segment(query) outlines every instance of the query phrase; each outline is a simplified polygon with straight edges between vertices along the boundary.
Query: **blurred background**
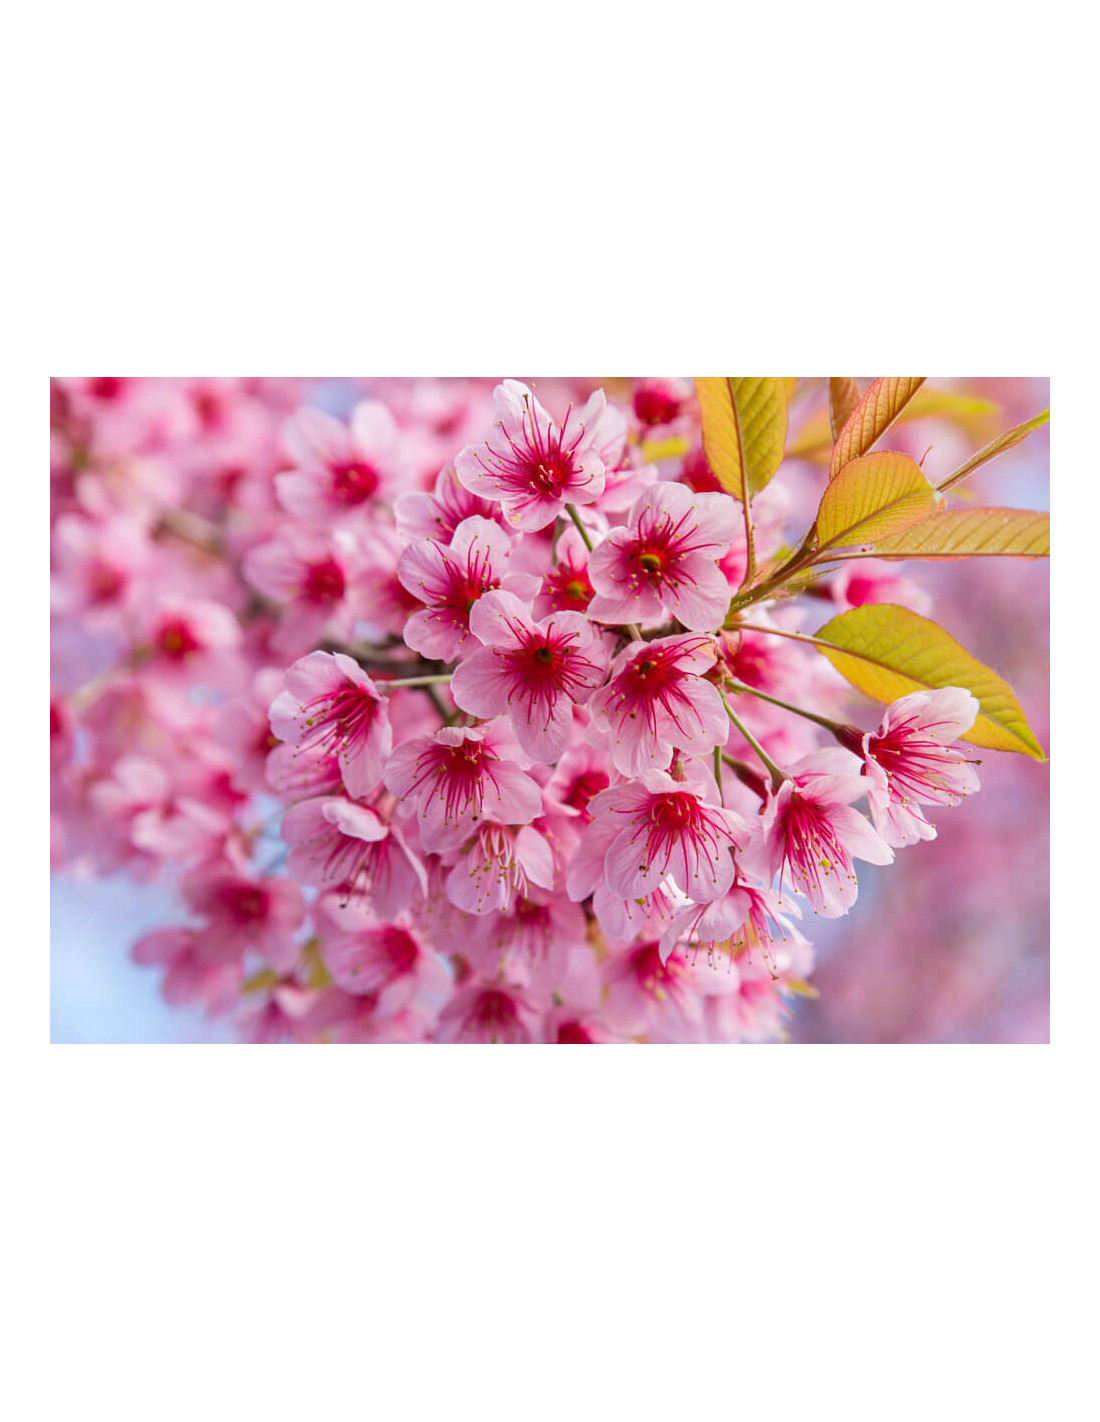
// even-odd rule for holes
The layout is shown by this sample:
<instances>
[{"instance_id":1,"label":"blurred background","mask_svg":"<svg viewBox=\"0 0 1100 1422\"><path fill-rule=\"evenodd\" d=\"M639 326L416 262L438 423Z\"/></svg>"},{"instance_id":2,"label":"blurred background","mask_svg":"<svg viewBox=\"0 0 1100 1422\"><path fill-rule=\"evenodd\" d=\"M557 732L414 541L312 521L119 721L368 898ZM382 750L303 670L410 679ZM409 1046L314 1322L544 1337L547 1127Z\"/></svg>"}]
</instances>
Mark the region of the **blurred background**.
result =
<instances>
[{"instance_id":1,"label":"blurred background","mask_svg":"<svg viewBox=\"0 0 1100 1422\"><path fill-rule=\"evenodd\" d=\"M1044 1042L1049 1040L1049 766L1020 755L982 752L981 793L936 818L938 838L901 851L892 869L860 864L858 902L851 915L838 920L814 919L810 928L819 960L811 981L819 996L794 1002L788 1031L794 1042ZM232 1019L208 1019L198 1009L169 1007L160 996L158 974L130 963L129 946L142 932L184 919L169 886L112 877L91 880L67 871L53 876L51 887L51 1041L58 1042L235 1042ZM988 558L941 564L908 563L903 570L933 597L931 617L1010 683L1039 741L1052 756L1049 734L1049 567L1046 561ZM920 459L931 451L929 469L947 471L996 434L1050 405L1046 379L932 379L928 385L994 401L1000 412L976 417L963 428L931 418L895 428L885 442ZM973 504L1049 509L1049 426L979 471L956 492ZM820 484L821 472L808 461L790 461L776 477L808 492ZM319 384L310 400L342 414L353 385ZM853 719L868 728L878 719L870 703L853 699ZM618 395L630 389L626 380L588 381Z\"/></svg>"}]
</instances>

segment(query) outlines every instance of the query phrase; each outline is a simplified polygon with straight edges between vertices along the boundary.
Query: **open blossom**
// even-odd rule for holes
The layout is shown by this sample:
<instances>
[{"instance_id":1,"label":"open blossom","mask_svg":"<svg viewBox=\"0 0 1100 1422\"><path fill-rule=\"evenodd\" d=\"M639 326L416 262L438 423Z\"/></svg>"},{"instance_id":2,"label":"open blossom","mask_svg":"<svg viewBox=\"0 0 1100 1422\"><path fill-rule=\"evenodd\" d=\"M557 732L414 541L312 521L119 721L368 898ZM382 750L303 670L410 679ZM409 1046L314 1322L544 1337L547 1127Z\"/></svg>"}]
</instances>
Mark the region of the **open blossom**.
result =
<instances>
[{"instance_id":1,"label":"open blossom","mask_svg":"<svg viewBox=\"0 0 1100 1422\"><path fill-rule=\"evenodd\" d=\"M717 563L729 548L738 528L740 515L737 503L726 494L696 494L681 484L659 483L646 490L633 505L625 528L614 529L593 551L588 569L596 594L589 607L590 617L604 623L653 622L665 614L676 618L691 631L709 631L720 628L728 610L732 590Z\"/></svg>"},{"instance_id":2,"label":"open blossom","mask_svg":"<svg viewBox=\"0 0 1100 1422\"><path fill-rule=\"evenodd\" d=\"M397 427L387 407L376 400L358 404L348 425L319 409L302 409L287 422L283 440L295 468L275 476L275 485L280 504L295 517L324 521L360 508L375 499L388 496L395 472L400 473Z\"/></svg>"},{"instance_id":3,"label":"open blossom","mask_svg":"<svg viewBox=\"0 0 1100 1422\"><path fill-rule=\"evenodd\" d=\"M242 562L244 577L261 593L284 607L272 645L278 650L292 655L328 635L339 638L350 638L361 600L356 583L364 567L364 556L356 536L347 528L337 528L328 533L291 525L280 527L272 539L251 549Z\"/></svg>"},{"instance_id":4,"label":"open blossom","mask_svg":"<svg viewBox=\"0 0 1100 1422\"><path fill-rule=\"evenodd\" d=\"M520 599L504 590L483 594L469 616L471 629L484 645L459 664L450 685L455 702L464 710L483 718L508 712L521 748L535 761L553 762L566 750L573 724L572 705L584 702L606 676L609 657L592 625L578 613L557 613L536 623Z\"/></svg>"},{"instance_id":5,"label":"open blossom","mask_svg":"<svg viewBox=\"0 0 1100 1422\"><path fill-rule=\"evenodd\" d=\"M878 865L893 862L893 850L861 813L850 806L867 791L867 780L849 771L853 757L838 747L812 753L792 767L792 774L768 800L759 823L759 836L744 857L745 867L769 881L779 873L781 892L788 875L793 888L807 897L814 911L829 918L846 914L857 898L857 883L852 860L853 856Z\"/></svg>"},{"instance_id":6,"label":"open blossom","mask_svg":"<svg viewBox=\"0 0 1100 1422\"><path fill-rule=\"evenodd\" d=\"M433 993L443 998L451 988L452 978L440 959L422 943L414 931L402 924L379 922L373 913L364 909L357 899L343 905L330 894L321 901L321 953L325 965L335 984L343 991L357 996L377 994L376 1009L383 1016L400 1010L421 993Z\"/></svg>"},{"instance_id":7,"label":"open blossom","mask_svg":"<svg viewBox=\"0 0 1100 1422\"><path fill-rule=\"evenodd\" d=\"M612 764L621 774L633 777L648 769L667 769L674 749L691 756L703 756L727 741L730 723L718 689L702 676L714 663L717 652L712 638L705 636L681 636L629 644L613 663L610 681L592 696L588 707L596 733L604 732Z\"/></svg>"},{"instance_id":8,"label":"open blossom","mask_svg":"<svg viewBox=\"0 0 1100 1422\"><path fill-rule=\"evenodd\" d=\"M501 502L509 524L527 531L542 529L562 513L566 504L588 504L598 499L604 490L605 466L596 449L599 420L607 405L602 391L595 392L579 411L570 410L563 425L557 425L524 384L507 379L494 391L495 427L484 446L469 446L458 455L455 466L459 479L472 493Z\"/></svg>"},{"instance_id":9,"label":"open blossom","mask_svg":"<svg viewBox=\"0 0 1100 1422\"><path fill-rule=\"evenodd\" d=\"M625 1037L635 1037L655 1031L666 1040L699 1040L705 1002L710 995L736 993L739 979L723 965L720 970L705 957L696 957L679 949L662 960L658 942L651 939L612 955L603 965L602 975L607 988L604 1016L612 1030Z\"/></svg>"},{"instance_id":10,"label":"open blossom","mask_svg":"<svg viewBox=\"0 0 1100 1422\"><path fill-rule=\"evenodd\" d=\"M417 491L401 493L394 502L394 516L398 533L407 538L426 538L442 543L449 543L459 525L467 518L478 516L500 523L502 515L500 505L470 492L459 480L452 464L439 471L432 493Z\"/></svg>"},{"instance_id":11,"label":"open blossom","mask_svg":"<svg viewBox=\"0 0 1100 1422\"><path fill-rule=\"evenodd\" d=\"M653 893L668 877L682 893L699 902L720 898L731 887L734 877L733 851L746 842L748 830L740 816L719 806L715 782L694 762L679 782L663 771L645 771L638 780L600 792L589 805L595 822L587 831L578 855L583 855L599 824L611 836L604 855L604 871L608 887L623 899L635 899Z\"/></svg>"},{"instance_id":12,"label":"open blossom","mask_svg":"<svg viewBox=\"0 0 1100 1422\"><path fill-rule=\"evenodd\" d=\"M304 902L298 886L290 878L256 878L221 865L195 872L181 885L181 896L192 911L206 921L195 936L195 949L200 962L225 962L242 958L247 951L259 954L277 971L290 971L299 956L294 934L304 916Z\"/></svg>"},{"instance_id":13,"label":"open blossom","mask_svg":"<svg viewBox=\"0 0 1100 1422\"><path fill-rule=\"evenodd\" d=\"M387 704L371 680L353 659L342 653L314 652L294 663L286 673L284 688L271 704L270 713L272 732L280 740L311 751L322 751L337 758L348 794L359 799L375 790L381 781L384 764L392 748L392 735Z\"/></svg>"},{"instance_id":14,"label":"open blossom","mask_svg":"<svg viewBox=\"0 0 1100 1422\"><path fill-rule=\"evenodd\" d=\"M491 1044L527 1044L538 1039L539 1015L537 1007L530 1001L523 988L515 984L499 983L488 984L474 981L459 989L440 1013L434 1038L437 1042Z\"/></svg>"},{"instance_id":15,"label":"open blossom","mask_svg":"<svg viewBox=\"0 0 1100 1422\"><path fill-rule=\"evenodd\" d=\"M426 657L450 661L478 643L470 631L470 613L483 593L500 587L510 551L510 539L498 525L485 518L475 516L465 519L456 529L449 545L426 538L409 544L401 554L396 568L403 587L427 607L412 614L403 627L406 644Z\"/></svg>"},{"instance_id":16,"label":"open blossom","mask_svg":"<svg viewBox=\"0 0 1100 1422\"><path fill-rule=\"evenodd\" d=\"M874 826L888 844L897 847L935 838L936 832L917 806L921 804L958 805L964 797L980 788L972 757L964 746L950 744L971 729L980 706L974 695L961 688L951 687L916 692L902 697L888 707L877 732L863 736L860 748L864 757L864 775L869 782L868 801Z\"/></svg>"},{"instance_id":17,"label":"open blossom","mask_svg":"<svg viewBox=\"0 0 1100 1422\"><path fill-rule=\"evenodd\" d=\"M571 611L585 613L595 593L588 572L589 552L577 529L571 526L562 532L555 546L556 562L542 577L533 604L533 611L536 617L543 617L558 611Z\"/></svg>"},{"instance_id":18,"label":"open blossom","mask_svg":"<svg viewBox=\"0 0 1100 1422\"><path fill-rule=\"evenodd\" d=\"M370 892L376 913L383 918L395 917L427 888L423 865L407 845L397 826L387 825L375 810L336 796L323 796L293 805L282 818L281 837L292 847L287 862L289 871L305 886L342 889L346 895Z\"/></svg>"},{"instance_id":19,"label":"open blossom","mask_svg":"<svg viewBox=\"0 0 1100 1422\"><path fill-rule=\"evenodd\" d=\"M421 845L429 852L442 852L459 846L484 820L504 824L528 824L542 812L541 788L507 754L512 748L499 723L473 728L443 727L433 736L417 737L403 743L391 756L385 768L386 787L402 801L414 805L419 816Z\"/></svg>"},{"instance_id":20,"label":"open blossom","mask_svg":"<svg viewBox=\"0 0 1100 1422\"><path fill-rule=\"evenodd\" d=\"M660 951L663 962L677 945L688 948L702 948L712 955L724 951L735 961L758 949L762 962L770 968L775 963L776 943L786 942L796 932L788 920L790 913L801 918L801 912L795 904L782 905L774 890L740 879L727 894L714 902L682 908L672 916L660 940Z\"/></svg>"},{"instance_id":21,"label":"open blossom","mask_svg":"<svg viewBox=\"0 0 1100 1422\"><path fill-rule=\"evenodd\" d=\"M454 906L474 915L513 911L517 896L526 897L532 885L545 889L553 887L554 873L553 853L545 838L529 824L517 829L486 822L480 827L447 876L446 896Z\"/></svg>"}]
</instances>

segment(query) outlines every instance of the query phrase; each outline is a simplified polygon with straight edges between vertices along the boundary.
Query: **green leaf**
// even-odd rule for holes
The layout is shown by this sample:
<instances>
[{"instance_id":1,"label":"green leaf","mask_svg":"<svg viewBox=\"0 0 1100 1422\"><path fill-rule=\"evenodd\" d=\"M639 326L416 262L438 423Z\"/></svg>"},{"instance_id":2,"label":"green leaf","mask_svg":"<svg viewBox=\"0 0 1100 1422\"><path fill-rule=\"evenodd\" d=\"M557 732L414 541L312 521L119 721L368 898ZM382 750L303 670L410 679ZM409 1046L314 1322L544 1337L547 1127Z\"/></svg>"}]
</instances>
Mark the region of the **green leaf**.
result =
<instances>
[{"instance_id":1,"label":"green leaf","mask_svg":"<svg viewBox=\"0 0 1100 1422\"><path fill-rule=\"evenodd\" d=\"M784 379L775 377L700 377L695 382L702 418L704 449L711 469L724 489L740 501L746 487L750 499L767 485L782 461L787 429L787 399Z\"/></svg>"},{"instance_id":2,"label":"green leaf","mask_svg":"<svg viewBox=\"0 0 1100 1422\"><path fill-rule=\"evenodd\" d=\"M845 464L868 451L897 418L924 381L925 377L881 377L876 379L851 413L835 443L830 464L830 478L834 477Z\"/></svg>"},{"instance_id":3,"label":"green leaf","mask_svg":"<svg viewBox=\"0 0 1100 1422\"><path fill-rule=\"evenodd\" d=\"M1050 555L1049 513L1003 508L977 508L964 510L947 510L933 514L903 531L877 541L872 551L875 556L890 559L949 559L978 556L1012 556L1024 558L1040 558Z\"/></svg>"},{"instance_id":4,"label":"green leaf","mask_svg":"<svg viewBox=\"0 0 1100 1422\"><path fill-rule=\"evenodd\" d=\"M873 699L887 704L917 689L959 686L971 692L979 701L981 710L972 729L961 739L991 749L1018 752L1042 761L1046 758L1009 686L991 669L975 659L934 622L904 608L885 604L866 604L833 617L816 634L818 649L852 685Z\"/></svg>"},{"instance_id":5,"label":"green leaf","mask_svg":"<svg viewBox=\"0 0 1100 1422\"><path fill-rule=\"evenodd\" d=\"M1001 453L1021 442L1029 434L1049 421L1050 413L1049 407L1034 418L1010 429L986 446L954 472L938 486L942 492L953 486L981 466Z\"/></svg>"},{"instance_id":6,"label":"green leaf","mask_svg":"<svg viewBox=\"0 0 1100 1422\"><path fill-rule=\"evenodd\" d=\"M938 495L917 464L909 456L896 452L882 451L861 456L848 462L826 487L817 515L818 548L820 552L828 548L873 543L876 539L889 537L926 518Z\"/></svg>"}]
</instances>

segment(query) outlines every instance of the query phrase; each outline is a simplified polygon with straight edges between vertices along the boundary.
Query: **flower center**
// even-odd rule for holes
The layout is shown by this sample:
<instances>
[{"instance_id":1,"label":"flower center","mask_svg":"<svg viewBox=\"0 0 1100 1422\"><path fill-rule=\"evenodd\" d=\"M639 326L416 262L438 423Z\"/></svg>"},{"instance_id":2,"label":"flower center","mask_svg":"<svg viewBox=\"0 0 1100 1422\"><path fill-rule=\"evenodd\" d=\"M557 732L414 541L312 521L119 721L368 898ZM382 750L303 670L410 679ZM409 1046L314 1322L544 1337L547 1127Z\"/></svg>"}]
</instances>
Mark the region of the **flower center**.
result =
<instances>
[{"instance_id":1,"label":"flower center","mask_svg":"<svg viewBox=\"0 0 1100 1422\"><path fill-rule=\"evenodd\" d=\"M157 644L161 652L172 660L181 660L190 653L199 649L200 644L195 638L186 622L178 618L165 622L160 629Z\"/></svg>"},{"instance_id":2,"label":"flower center","mask_svg":"<svg viewBox=\"0 0 1100 1422\"><path fill-rule=\"evenodd\" d=\"M343 571L334 559L330 558L322 562L312 565L307 569L304 586L305 595L312 601L326 604L339 602L343 598L345 591L345 580Z\"/></svg>"},{"instance_id":3,"label":"flower center","mask_svg":"<svg viewBox=\"0 0 1100 1422\"><path fill-rule=\"evenodd\" d=\"M371 465L363 461L340 462L331 466L332 491L336 499L345 505L357 505L371 497L377 489L379 481L377 473Z\"/></svg>"}]
</instances>

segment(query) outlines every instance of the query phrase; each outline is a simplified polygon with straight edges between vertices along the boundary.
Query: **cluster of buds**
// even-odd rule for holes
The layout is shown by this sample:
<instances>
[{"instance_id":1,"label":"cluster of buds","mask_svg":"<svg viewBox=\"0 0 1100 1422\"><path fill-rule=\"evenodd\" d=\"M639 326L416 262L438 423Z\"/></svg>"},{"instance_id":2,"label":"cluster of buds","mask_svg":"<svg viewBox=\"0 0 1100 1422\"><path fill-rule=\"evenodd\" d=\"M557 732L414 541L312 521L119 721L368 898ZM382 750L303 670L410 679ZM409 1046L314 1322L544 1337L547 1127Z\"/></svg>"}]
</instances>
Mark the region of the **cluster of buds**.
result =
<instances>
[{"instance_id":1,"label":"cluster of buds","mask_svg":"<svg viewBox=\"0 0 1100 1422\"><path fill-rule=\"evenodd\" d=\"M783 546L789 499L778 479L752 500L752 521L709 471L690 382L639 380L625 400L562 385L555 418L523 383L395 382L353 392L348 421L302 404L312 390L295 382L57 381L53 414L55 690L51 705L55 863L100 872L175 873L187 921L149 933L133 947L137 962L161 965L168 998L235 1014L252 1040L548 1042L764 1040L781 1036L792 996L812 992L807 914L840 917L857 901L856 860L888 865L900 848L934 836L929 808L955 804L978 787L972 750L959 744L980 709L971 693L953 686L901 696L871 732L845 721L846 686L799 630L808 600L756 601L749 618L735 612L749 572ZM919 600L920 590L870 561L861 568L859 602ZM823 589L847 608L851 576Z\"/></svg>"}]
</instances>

